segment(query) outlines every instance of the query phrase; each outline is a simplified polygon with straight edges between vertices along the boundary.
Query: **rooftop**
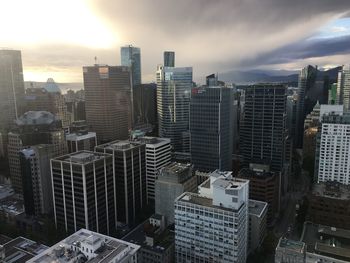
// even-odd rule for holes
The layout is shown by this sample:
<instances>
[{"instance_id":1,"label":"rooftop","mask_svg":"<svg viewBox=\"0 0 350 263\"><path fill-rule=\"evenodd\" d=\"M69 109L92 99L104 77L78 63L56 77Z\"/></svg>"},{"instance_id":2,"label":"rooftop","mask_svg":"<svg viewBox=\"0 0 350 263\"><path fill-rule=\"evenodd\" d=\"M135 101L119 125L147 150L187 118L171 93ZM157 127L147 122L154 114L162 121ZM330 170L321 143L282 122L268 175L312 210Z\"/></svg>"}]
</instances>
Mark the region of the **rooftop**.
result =
<instances>
[{"instance_id":1,"label":"rooftop","mask_svg":"<svg viewBox=\"0 0 350 263\"><path fill-rule=\"evenodd\" d=\"M350 230L341 229L328 226L314 224L310 222L304 222L304 228L303 233L301 239L307 246L307 252L325 255L334 258L342 260L350 261Z\"/></svg>"},{"instance_id":2,"label":"rooftop","mask_svg":"<svg viewBox=\"0 0 350 263\"><path fill-rule=\"evenodd\" d=\"M146 136L142 137L139 137L138 139L141 143L145 143L148 147L150 145L154 147L160 146L164 144L170 143L170 139L165 138L153 137Z\"/></svg>"},{"instance_id":3,"label":"rooftop","mask_svg":"<svg viewBox=\"0 0 350 263\"><path fill-rule=\"evenodd\" d=\"M69 141L78 141L96 137L96 133L94 132L88 132L87 134L83 134L78 132L74 133L71 133L66 135L66 140Z\"/></svg>"},{"instance_id":4,"label":"rooftop","mask_svg":"<svg viewBox=\"0 0 350 263\"><path fill-rule=\"evenodd\" d=\"M281 238L278 244L278 247L294 251L294 252L303 253L303 252L305 249L305 243L303 242L291 240L283 238Z\"/></svg>"},{"instance_id":5,"label":"rooftop","mask_svg":"<svg viewBox=\"0 0 350 263\"><path fill-rule=\"evenodd\" d=\"M52 262L65 263L82 262L95 263L120 262L135 254L140 247L137 245L133 244L94 232L82 229L75 233L53 246L44 251L35 257L28 261L28 263L50 263Z\"/></svg>"},{"instance_id":6,"label":"rooftop","mask_svg":"<svg viewBox=\"0 0 350 263\"><path fill-rule=\"evenodd\" d=\"M11 196L15 194L13 188L9 185L8 185L2 184L4 185L0 185L0 200L1 200L7 197Z\"/></svg>"},{"instance_id":7,"label":"rooftop","mask_svg":"<svg viewBox=\"0 0 350 263\"><path fill-rule=\"evenodd\" d=\"M21 116L15 121L18 126L33 125L49 125L54 123L58 120L57 119L52 113L45 111L28 111Z\"/></svg>"},{"instance_id":8,"label":"rooftop","mask_svg":"<svg viewBox=\"0 0 350 263\"><path fill-rule=\"evenodd\" d=\"M8 215L15 216L16 216L24 212L24 204L22 200L18 199L17 195L12 195L2 199L0 205L0 212L2 212Z\"/></svg>"},{"instance_id":9,"label":"rooftop","mask_svg":"<svg viewBox=\"0 0 350 263\"><path fill-rule=\"evenodd\" d=\"M122 141L114 141L103 144L97 146L97 148L102 148L110 149L116 151L124 151L132 149L137 147L141 145L141 143L132 141L124 140Z\"/></svg>"},{"instance_id":10,"label":"rooftop","mask_svg":"<svg viewBox=\"0 0 350 263\"><path fill-rule=\"evenodd\" d=\"M87 151L78 151L80 152L76 152L59 157L58 158L54 158L53 160L60 161L70 162L78 164L84 164L91 163L97 160L103 159L109 157L111 157L111 155L102 153Z\"/></svg>"},{"instance_id":11,"label":"rooftop","mask_svg":"<svg viewBox=\"0 0 350 263\"><path fill-rule=\"evenodd\" d=\"M5 250L5 257L4 262L9 263L24 263L40 253L41 253L48 248L47 246L40 244L28 239L22 237L18 237L16 238L11 240L7 240L7 242L2 244ZM6 241L3 237L2 240Z\"/></svg>"},{"instance_id":12,"label":"rooftop","mask_svg":"<svg viewBox=\"0 0 350 263\"><path fill-rule=\"evenodd\" d=\"M267 209L268 204L265 202L260 201L251 199L249 199L249 214L259 216L257 217L261 217L264 211L268 210Z\"/></svg>"},{"instance_id":13,"label":"rooftop","mask_svg":"<svg viewBox=\"0 0 350 263\"><path fill-rule=\"evenodd\" d=\"M312 192L313 195L318 196L324 197L337 199L346 200L350 199L350 186L341 184L336 182L319 182L321 183L314 184L314 186Z\"/></svg>"}]
</instances>

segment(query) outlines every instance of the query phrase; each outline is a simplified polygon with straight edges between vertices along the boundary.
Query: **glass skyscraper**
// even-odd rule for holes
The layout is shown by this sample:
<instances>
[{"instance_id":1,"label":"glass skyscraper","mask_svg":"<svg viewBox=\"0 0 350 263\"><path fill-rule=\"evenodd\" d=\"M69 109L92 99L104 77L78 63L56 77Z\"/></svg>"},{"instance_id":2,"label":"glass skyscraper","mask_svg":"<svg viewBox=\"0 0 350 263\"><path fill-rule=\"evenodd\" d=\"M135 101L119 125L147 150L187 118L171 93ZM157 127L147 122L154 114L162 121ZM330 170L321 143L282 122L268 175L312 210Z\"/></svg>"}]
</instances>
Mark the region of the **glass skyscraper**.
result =
<instances>
[{"instance_id":1,"label":"glass skyscraper","mask_svg":"<svg viewBox=\"0 0 350 263\"><path fill-rule=\"evenodd\" d=\"M164 54L164 67L174 67L175 65L175 52L171 51L165 51Z\"/></svg>"},{"instance_id":2,"label":"glass skyscraper","mask_svg":"<svg viewBox=\"0 0 350 263\"><path fill-rule=\"evenodd\" d=\"M233 88L216 86L212 87L204 87L198 88L193 88L191 95L190 110L191 158L196 170L209 172L218 169L222 171L227 171L231 170L232 164L233 136Z\"/></svg>"},{"instance_id":3,"label":"glass skyscraper","mask_svg":"<svg viewBox=\"0 0 350 263\"><path fill-rule=\"evenodd\" d=\"M129 45L127 46L121 47L121 65L131 67L132 77L132 84L133 86L140 85L141 83L141 55L140 48L136 47L131 46L133 45Z\"/></svg>"},{"instance_id":4,"label":"glass skyscraper","mask_svg":"<svg viewBox=\"0 0 350 263\"><path fill-rule=\"evenodd\" d=\"M180 68L159 66L156 73L157 81L157 107L159 127L159 137L171 138L170 139L175 152L183 152L181 133L189 130L189 108L190 96L192 85L192 67L182 67Z\"/></svg>"}]
</instances>

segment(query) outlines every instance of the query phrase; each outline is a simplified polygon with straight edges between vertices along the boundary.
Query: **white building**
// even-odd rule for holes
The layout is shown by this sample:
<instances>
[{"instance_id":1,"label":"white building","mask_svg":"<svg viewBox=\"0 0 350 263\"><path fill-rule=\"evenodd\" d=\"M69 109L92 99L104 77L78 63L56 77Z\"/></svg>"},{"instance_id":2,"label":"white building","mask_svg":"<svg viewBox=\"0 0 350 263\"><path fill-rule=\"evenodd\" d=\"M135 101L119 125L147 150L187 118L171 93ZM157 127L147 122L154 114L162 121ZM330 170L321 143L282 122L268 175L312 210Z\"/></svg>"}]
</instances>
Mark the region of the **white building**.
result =
<instances>
[{"instance_id":1,"label":"white building","mask_svg":"<svg viewBox=\"0 0 350 263\"><path fill-rule=\"evenodd\" d=\"M82 229L39 254L26 262L29 263L38 263L57 262L64 263L83 262L90 263L88 262L111 263L136 263L140 246L121 240L117 239L84 229Z\"/></svg>"},{"instance_id":2,"label":"white building","mask_svg":"<svg viewBox=\"0 0 350 263\"><path fill-rule=\"evenodd\" d=\"M154 202L155 194L155 180L159 172L159 170L171 162L171 148L170 139L165 138L151 137L144 137L138 138L141 142L146 144L146 166L147 198L148 202Z\"/></svg>"},{"instance_id":3,"label":"white building","mask_svg":"<svg viewBox=\"0 0 350 263\"><path fill-rule=\"evenodd\" d=\"M226 262L235 263L246 262L247 255L248 229L248 204L249 180L233 178L231 172L224 172L214 171L210 176L210 178L199 186L199 194L189 193L184 193L175 200L175 251L176 262Z\"/></svg>"},{"instance_id":4,"label":"white building","mask_svg":"<svg viewBox=\"0 0 350 263\"><path fill-rule=\"evenodd\" d=\"M344 121L345 119L338 115L329 115L323 122L320 136L319 147L318 177L317 182L336 181L345 184L349 184L350 176L350 122Z\"/></svg>"}]
</instances>

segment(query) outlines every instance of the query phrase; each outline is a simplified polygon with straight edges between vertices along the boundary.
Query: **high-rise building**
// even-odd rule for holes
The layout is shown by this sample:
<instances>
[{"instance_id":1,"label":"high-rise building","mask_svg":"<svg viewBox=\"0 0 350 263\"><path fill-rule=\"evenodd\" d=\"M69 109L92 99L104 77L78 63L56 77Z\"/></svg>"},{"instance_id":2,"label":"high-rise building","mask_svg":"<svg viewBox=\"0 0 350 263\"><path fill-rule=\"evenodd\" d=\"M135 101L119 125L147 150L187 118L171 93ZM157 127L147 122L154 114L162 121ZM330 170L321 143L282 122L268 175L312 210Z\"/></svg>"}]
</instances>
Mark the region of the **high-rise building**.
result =
<instances>
[{"instance_id":1,"label":"high-rise building","mask_svg":"<svg viewBox=\"0 0 350 263\"><path fill-rule=\"evenodd\" d=\"M5 131L12 126L14 120L20 116L22 112L21 108L24 95L25 92L24 88L23 71L22 66L21 51L15 50L8 50L0 49L0 125L1 128L5 129Z\"/></svg>"},{"instance_id":2,"label":"high-rise building","mask_svg":"<svg viewBox=\"0 0 350 263\"><path fill-rule=\"evenodd\" d=\"M346 67L343 67L343 69L339 71L338 75L337 88L337 104L343 104L346 111L350 110L350 66Z\"/></svg>"},{"instance_id":3,"label":"high-rise building","mask_svg":"<svg viewBox=\"0 0 350 263\"><path fill-rule=\"evenodd\" d=\"M175 67L175 52L171 51L165 51L164 54L164 67Z\"/></svg>"},{"instance_id":4,"label":"high-rise building","mask_svg":"<svg viewBox=\"0 0 350 263\"><path fill-rule=\"evenodd\" d=\"M8 134L8 154L11 180L14 190L18 193L22 194L22 181L20 161L20 157L19 153L23 148L40 144L49 144L54 146L53 153L55 157L61 155L65 154L67 150L64 131L61 125L61 121L51 113L44 111L28 111L16 120L14 128Z\"/></svg>"},{"instance_id":5,"label":"high-rise building","mask_svg":"<svg viewBox=\"0 0 350 263\"><path fill-rule=\"evenodd\" d=\"M344 184L350 184L350 115L346 114L342 115L331 113L327 115L323 115L322 120L321 129L319 135L319 139L317 142L316 158L317 172L318 173L317 182L335 181Z\"/></svg>"},{"instance_id":6,"label":"high-rise building","mask_svg":"<svg viewBox=\"0 0 350 263\"><path fill-rule=\"evenodd\" d=\"M68 153L85 150L89 151L93 151L95 147L97 144L97 140L96 133L94 132L89 132L88 126L85 120L82 121L79 121L73 122L69 129L69 133L66 136L67 145L68 149Z\"/></svg>"},{"instance_id":7,"label":"high-rise building","mask_svg":"<svg viewBox=\"0 0 350 263\"><path fill-rule=\"evenodd\" d=\"M140 142L122 141L112 141L112 142L100 145L94 148L96 152L101 152L108 153L114 156L114 161L113 159L115 178L116 198L117 212L117 220L130 225L134 225L141 214L141 209L147 205L146 176L146 145Z\"/></svg>"},{"instance_id":8,"label":"high-rise building","mask_svg":"<svg viewBox=\"0 0 350 263\"><path fill-rule=\"evenodd\" d=\"M69 263L74 262L97 263L135 263L140 262L139 254L140 246L138 245L104 235L84 229L79 230L50 248L40 250L39 254L26 262L29 263L41 263L54 262Z\"/></svg>"},{"instance_id":9,"label":"high-rise building","mask_svg":"<svg viewBox=\"0 0 350 263\"><path fill-rule=\"evenodd\" d=\"M62 127L68 128L71 123L73 116L67 109L67 105L66 105L64 96L63 96L59 87L52 78L49 78L46 84L41 88L33 88L33 87L26 89L24 104L25 111L46 111L50 112L56 116L62 121Z\"/></svg>"},{"instance_id":10,"label":"high-rise building","mask_svg":"<svg viewBox=\"0 0 350 263\"><path fill-rule=\"evenodd\" d=\"M315 68L309 65L302 69L299 75L298 84L298 93L297 112L296 125L297 123L296 130L296 147L302 148L302 144L304 129L304 122L305 118L308 113L306 109L306 98L310 90L314 87L316 83L317 71L317 67ZM310 111L313 109L311 107Z\"/></svg>"},{"instance_id":11,"label":"high-rise building","mask_svg":"<svg viewBox=\"0 0 350 263\"><path fill-rule=\"evenodd\" d=\"M151 125L154 134L158 132L157 119L157 86L154 82L149 84L144 84L138 85L133 87L133 93L134 115L134 123L136 127L143 124L147 124Z\"/></svg>"},{"instance_id":12,"label":"high-rise building","mask_svg":"<svg viewBox=\"0 0 350 263\"><path fill-rule=\"evenodd\" d=\"M238 262L242 263L246 262L248 242L248 212L249 200L248 196L249 188L249 180L233 178L231 172L223 172L215 171L210 176L210 178L199 186L199 194L187 192L178 197L175 201L175 254L176 262L213 262L234 263Z\"/></svg>"},{"instance_id":13,"label":"high-rise building","mask_svg":"<svg viewBox=\"0 0 350 263\"><path fill-rule=\"evenodd\" d=\"M265 202L249 199L249 206L248 210L249 220L248 243L248 254L250 254L261 247L266 236L267 230L267 214L268 204Z\"/></svg>"},{"instance_id":14,"label":"high-rise building","mask_svg":"<svg viewBox=\"0 0 350 263\"><path fill-rule=\"evenodd\" d=\"M54 146L49 144L39 144L22 150L19 152L22 178L23 197L26 215L35 216L46 215L53 214L52 183L50 174L50 159L54 157Z\"/></svg>"},{"instance_id":15,"label":"high-rise building","mask_svg":"<svg viewBox=\"0 0 350 263\"><path fill-rule=\"evenodd\" d=\"M158 114L159 136L161 137L170 138L175 152L183 152L181 133L189 129L189 110L190 96L192 85L192 68L190 67L179 68L158 66L157 74L157 110Z\"/></svg>"},{"instance_id":16,"label":"high-rise building","mask_svg":"<svg viewBox=\"0 0 350 263\"><path fill-rule=\"evenodd\" d=\"M233 132L233 89L228 87L211 86L211 87L192 88L190 107L190 139L191 159L196 170L205 171L213 171L217 169L223 171L227 171L231 170L232 164Z\"/></svg>"},{"instance_id":17,"label":"high-rise building","mask_svg":"<svg viewBox=\"0 0 350 263\"><path fill-rule=\"evenodd\" d=\"M83 67L84 74L85 102L86 116L86 120L92 131L96 132L98 140L101 143L107 142L118 139L128 139L128 131L131 126L132 120L131 86L130 83L130 69L125 66L94 65L94 66Z\"/></svg>"},{"instance_id":18,"label":"high-rise building","mask_svg":"<svg viewBox=\"0 0 350 263\"><path fill-rule=\"evenodd\" d=\"M280 173L278 172L270 172L268 166L264 165L254 164L250 164L250 168L244 168L239 171L237 177L249 180L249 195L250 199L261 201L268 203L267 220L267 226L273 226L275 222L278 217L280 209L281 182Z\"/></svg>"},{"instance_id":19,"label":"high-rise building","mask_svg":"<svg viewBox=\"0 0 350 263\"><path fill-rule=\"evenodd\" d=\"M56 227L60 229L65 229L66 232L75 232L80 229L84 228L109 235L116 232L116 216L117 214L115 180L113 168L113 155L86 151L78 152L51 159L51 173L53 189L54 213Z\"/></svg>"},{"instance_id":20,"label":"high-rise building","mask_svg":"<svg viewBox=\"0 0 350 263\"><path fill-rule=\"evenodd\" d=\"M167 165L171 162L171 150L170 139L153 137L142 137L138 139L141 143L146 144L146 162L147 192L147 201L154 203L155 195L155 182L156 178L159 173L160 169Z\"/></svg>"},{"instance_id":21,"label":"high-rise building","mask_svg":"<svg viewBox=\"0 0 350 263\"><path fill-rule=\"evenodd\" d=\"M258 84L246 88L245 93L245 99L243 113L243 117L241 121L240 134L240 148L244 163L244 166L248 167L250 163L262 163L270 166L271 171L282 171L284 163L286 132L286 86L278 84Z\"/></svg>"},{"instance_id":22,"label":"high-rise building","mask_svg":"<svg viewBox=\"0 0 350 263\"><path fill-rule=\"evenodd\" d=\"M171 163L160 170L160 173L155 183L155 213L165 216L168 225L174 224L174 209L173 205L176 198L185 192L197 192L197 178L190 163L183 164L181 163Z\"/></svg>"},{"instance_id":23,"label":"high-rise building","mask_svg":"<svg viewBox=\"0 0 350 263\"><path fill-rule=\"evenodd\" d=\"M134 86L142 84L141 79L141 55L140 48L136 47L131 46L133 45L127 45L129 46L125 46L121 47L121 65L123 66L127 66L131 68L132 78L132 85Z\"/></svg>"}]
</instances>

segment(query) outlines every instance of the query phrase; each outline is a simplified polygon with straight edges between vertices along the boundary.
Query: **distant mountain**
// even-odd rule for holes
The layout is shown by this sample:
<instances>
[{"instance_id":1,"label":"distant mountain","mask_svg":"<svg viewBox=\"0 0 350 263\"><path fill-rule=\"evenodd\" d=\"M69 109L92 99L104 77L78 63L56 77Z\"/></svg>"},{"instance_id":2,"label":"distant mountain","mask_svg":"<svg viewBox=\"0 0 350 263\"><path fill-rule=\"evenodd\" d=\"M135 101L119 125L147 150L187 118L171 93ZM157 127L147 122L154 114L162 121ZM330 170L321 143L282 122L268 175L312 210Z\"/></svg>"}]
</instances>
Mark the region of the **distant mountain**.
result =
<instances>
[{"instance_id":1,"label":"distant mountain","mask_svg":"<svg viewBox=\"0 0 350 263\"><path fill-rule=\"evenodd\" d=\"M64 94L69 90L77 91L78 90L84 89L83 83L57 83L57 84L61 90L62 93ZM40 88L44 86L47 83L45 82L44 82L26 81L25 82L25 87L26 89L32 87L36 88Z\"/></svg>"}]
</instances>

